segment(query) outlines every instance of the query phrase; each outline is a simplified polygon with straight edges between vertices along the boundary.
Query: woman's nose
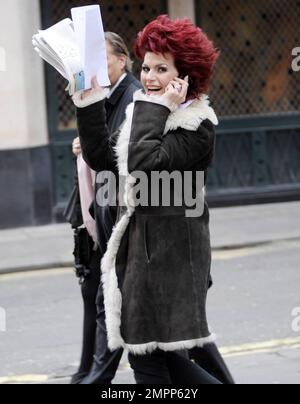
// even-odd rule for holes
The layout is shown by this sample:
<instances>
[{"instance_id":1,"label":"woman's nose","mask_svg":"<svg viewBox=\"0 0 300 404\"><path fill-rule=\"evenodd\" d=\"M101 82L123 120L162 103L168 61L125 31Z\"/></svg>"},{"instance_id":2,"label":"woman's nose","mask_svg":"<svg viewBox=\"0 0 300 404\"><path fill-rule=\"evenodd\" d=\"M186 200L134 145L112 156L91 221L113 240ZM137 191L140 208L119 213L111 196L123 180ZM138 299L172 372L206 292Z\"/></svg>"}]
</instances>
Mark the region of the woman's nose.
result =
<instances>
[{"instance_id":1,"label":"woman's nose","mask_svg":"<svg viewBox=\"0 0 300 404\"><path fill-rule=\"evenodd\" d=\"M147 75L147 80L151 81L155 80L155 72L151 70L150 70Z\"/></svg>"}]
</instances>

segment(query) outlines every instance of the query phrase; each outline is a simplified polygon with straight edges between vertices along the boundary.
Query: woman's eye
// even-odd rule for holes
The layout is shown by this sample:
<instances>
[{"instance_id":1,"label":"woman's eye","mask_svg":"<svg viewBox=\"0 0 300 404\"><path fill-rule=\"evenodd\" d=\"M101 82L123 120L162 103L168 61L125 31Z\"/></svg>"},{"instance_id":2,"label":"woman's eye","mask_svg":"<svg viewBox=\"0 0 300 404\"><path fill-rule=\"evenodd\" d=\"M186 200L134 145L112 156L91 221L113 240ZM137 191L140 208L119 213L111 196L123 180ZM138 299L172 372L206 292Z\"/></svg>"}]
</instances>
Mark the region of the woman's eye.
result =
<instances>
[{"instance_id":1,"label":"woman's eye","mask_svg":"<svg viewBox=\"0 0 300 404\"><path fill-rule=\"evenodd\" d=\"M167 68L161 67L157 69L158 73L166 73L168 71ZM148 73L150 70L150 68L146 67L142 67L143 72Z\"/></svg>"}]
</instances>

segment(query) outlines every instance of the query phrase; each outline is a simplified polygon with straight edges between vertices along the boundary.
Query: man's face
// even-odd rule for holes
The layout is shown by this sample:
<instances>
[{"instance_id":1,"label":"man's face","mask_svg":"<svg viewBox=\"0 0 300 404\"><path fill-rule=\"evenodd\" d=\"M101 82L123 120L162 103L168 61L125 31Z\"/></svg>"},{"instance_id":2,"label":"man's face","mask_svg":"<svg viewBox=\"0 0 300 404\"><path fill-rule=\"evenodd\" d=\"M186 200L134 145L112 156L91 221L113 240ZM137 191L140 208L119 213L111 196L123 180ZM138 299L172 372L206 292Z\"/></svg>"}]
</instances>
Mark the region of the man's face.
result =
<instances>
[{"instance_id":1,"label":"man's face","mask_svg":"<svg viewBox=\"0 0 300 404\"><path fill-rule=\"evenodd\" d=\"M111 82L112 86L114 86L118 81L126 69L126 55L118 56L114 54L112 46L106 41L106 45L108 62L108 70L109 78Z\"/></svg>"}]
</instances>

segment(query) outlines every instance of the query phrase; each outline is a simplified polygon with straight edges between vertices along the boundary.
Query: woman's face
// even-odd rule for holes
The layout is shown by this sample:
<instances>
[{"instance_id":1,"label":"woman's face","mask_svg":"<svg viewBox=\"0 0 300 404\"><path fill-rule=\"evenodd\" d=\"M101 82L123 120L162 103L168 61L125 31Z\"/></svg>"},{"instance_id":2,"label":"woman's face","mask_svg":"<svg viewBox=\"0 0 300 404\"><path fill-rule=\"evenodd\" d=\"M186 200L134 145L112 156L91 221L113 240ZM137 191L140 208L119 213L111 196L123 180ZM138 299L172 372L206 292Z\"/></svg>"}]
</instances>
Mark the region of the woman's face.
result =
<instances>
[{"instance_id":1,"label":"woman's face","mask_svg":"<svg viewBox=\"0 0 300 404\"><path fill-rule=\"evenodd\" d=\"M173 55L169 53L164 55L162 54L156 54L151 52L147 52L145 56L141 74L141 82L147 95L161 95L165 93L166 88L170 82L170 81L179 76L179 73L175 65L175 61Z\"/></svg>"}]
</instances>

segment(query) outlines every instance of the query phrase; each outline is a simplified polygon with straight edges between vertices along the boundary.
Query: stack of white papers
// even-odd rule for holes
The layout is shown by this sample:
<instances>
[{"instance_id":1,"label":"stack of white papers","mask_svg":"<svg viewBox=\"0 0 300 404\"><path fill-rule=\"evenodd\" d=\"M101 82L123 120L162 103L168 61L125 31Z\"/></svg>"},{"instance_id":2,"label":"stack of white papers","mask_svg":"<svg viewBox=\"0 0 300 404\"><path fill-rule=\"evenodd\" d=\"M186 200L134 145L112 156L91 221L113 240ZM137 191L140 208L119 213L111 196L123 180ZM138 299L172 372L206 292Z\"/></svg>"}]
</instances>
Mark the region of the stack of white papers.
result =
<instances>
[{"instance_id":1,"label":"stack of white papers","mask_svg":"<svg viewBox=\"0 0 300 404\"><path fill-rule=\"evenodd\" d=\"M96 76L99 84L104 87L111 85L108 75L107 59L105 39L101 15L100 6L95 4L95 6L79 7L71 9L72 19L66 19L45 30L40 30L37 34L33 36L32 42L35 49L40 56L60 73L69 82L68 89L71 96L77 92L92 88L91 79Z\"/></svg>"}]
</instances>

